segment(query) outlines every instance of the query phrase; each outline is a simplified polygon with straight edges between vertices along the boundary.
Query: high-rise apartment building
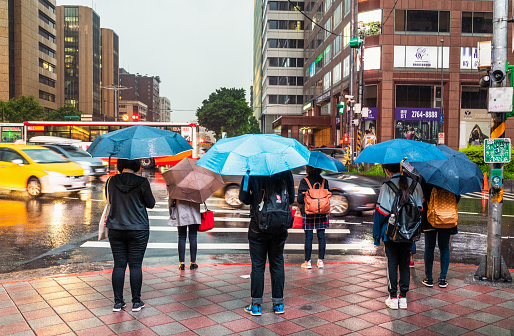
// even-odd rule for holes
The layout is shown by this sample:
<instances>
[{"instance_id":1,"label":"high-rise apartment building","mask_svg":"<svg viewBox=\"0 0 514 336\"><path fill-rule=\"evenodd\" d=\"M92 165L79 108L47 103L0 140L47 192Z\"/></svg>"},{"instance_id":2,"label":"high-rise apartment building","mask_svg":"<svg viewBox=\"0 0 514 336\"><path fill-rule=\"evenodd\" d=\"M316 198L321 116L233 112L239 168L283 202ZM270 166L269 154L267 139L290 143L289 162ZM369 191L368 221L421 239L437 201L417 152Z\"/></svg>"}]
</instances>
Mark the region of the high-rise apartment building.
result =
<instances>
[{"instance_id":1,"label":"high-rise apartment building","mask_svg":"<svg viewBox=\"0 0 514 336\"><path fill-rule=\"evenodd\" d=\"M490 116L487 112L487 88L481 88L477 81L486 73L478 71L477 43L492 40L493 1L480 1L450 0L442 2L426 1L327 0L305 1L304 12L307 16L304 27L303 106L296 112L303 113L302 117L285 115L273 122L273 129L284 135L296 138L303 143L318 146L339 144L343 135L353 135L352 150L358 147L357 140L360 132L361 148L377 141L381 142L395 138L407 138L433 143L444 143L454 149L480 143L490 136ZM352 62L355 70L353 96L365 108L366 114L349 116L348 101L344 96L350 94ZM284 6L283 1L264 1L263 32L270 32L275 24L269 15L273 8ZM351 52L350 39L359 36L365 41L362 50L363 67L359 67L358 48ZM269 97L270 76L263 71L262 101L269 104ZM263 64L272 58L268 36L268 46L263 46ZM351 27L351 2L355 4L355 28ZM514 128L509 119L505 134L514 136ZM345 100L347 108L340 114L336 104ZM514 65L514 56L509 54L508 61ZM280 100L282 109L291 107ZM352 126L353 118L358 120L359 126ZM362 94L359 98L359 83L362 83ZM359 69L362 69L362 81L359 80ZM509 35L509 51L511 42Z\"/></svg>"},{"instance_id":2,"label":"high-rise apartment building","mask_svg":"<svg viewBox=\"0 0 514 336\"><path fill-rule=\"evenodd\" d=\"M255 117L260 121L261 130L265 133L273 133L272 122L282 115L302 115L304 72L303 74L304 60L304 18L300 11L304 9L304 1L270 1L254 0L255 11L254 22L254 79L252 99Z\"/></svg>"},{"instance_id":3,"label":"high-rise apartment building","mask_svg":"<svg viewBox=\"0 0 514 336\"><path fill-rule=\"evenodd\" d=\"M0 100L6 101L12 98L19 98L23 96L34 96L47 111L57 108L56 101L56 25L55 0L9 0L0 2Z\"/></svg>"},{"instance_id":4,"label":"high-rise apartment building","mask_svg":"<svg viewBox=\"0 0 514 336\"><path fill-rule=\"evenodd\" d=\"M165 97L161 97L159 98L160 104L159 103L160 113L160 121L165 122L170 122L171 120L171 103L169 99Z\"/></svg>"},{"instance_id":5,"label":"high-rise apartment building","mask_svg":"<svg viewBox=\"0 0 514 336\"><path fill-rule=\"evenodd\" d=\"M101 92L102 100L102 108L101 112L106 120L115 120L115 113L116 109L115 104L118 103L116 99L116 92L112 89L119 84L119 36L111 29L101 28L101 33L102 41L101 50L102 54L101 81L102 88Z\"/></svg>"},{"instance_id":6,"label":"high-rise apartment building","mask_svg":"<svg viewBox=\"0 0 514 336\"><path fill-rule=\"evenodd\" d=\"M160 121L159 94L159 87L160 81L159 77L152 77L136 75L128 73L125 69L120 69L119 75L120 81L120 85L129 89L127 89L120 91L120 96L122 100L141 101L148 107L147 116L147 121L155 122Z\"/></svg>"},{"instance_id":7,"label":"high-rise apartment building","mask_svg":"<svg viewBox=\"0 0 514 336\"><path fill-rule=\"evenodd\" d=\"M104 120L101 111L102 106L101 93L101 41L100 18L92 8L81 6L57 6L56 11L58 24L57 29L57 74L59 78L57 88L59 100L59 105L73 106L87 115L92 115L93 120Z\"/></svg>"}]
</instances>

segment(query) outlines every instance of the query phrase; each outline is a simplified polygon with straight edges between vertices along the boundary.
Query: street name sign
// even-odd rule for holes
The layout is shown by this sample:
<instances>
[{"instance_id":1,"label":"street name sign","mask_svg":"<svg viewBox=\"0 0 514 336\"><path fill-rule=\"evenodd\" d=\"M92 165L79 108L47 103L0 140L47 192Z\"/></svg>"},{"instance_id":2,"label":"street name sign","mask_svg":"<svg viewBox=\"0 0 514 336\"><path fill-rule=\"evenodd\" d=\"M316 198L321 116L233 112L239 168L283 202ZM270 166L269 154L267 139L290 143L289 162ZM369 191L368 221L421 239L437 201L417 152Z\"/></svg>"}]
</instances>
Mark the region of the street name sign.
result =
<instances>
[{"instance_id":1,"label":"street name sign","mask_svg":"<svg viewBox=\"0 0 514 336\"><path fill-rule=\"evenodd\" d=\"M494 139L485 139L484 144L484 163L507 163L511 161L511 138L496 138Z\"/></svg>"}]
</instances>

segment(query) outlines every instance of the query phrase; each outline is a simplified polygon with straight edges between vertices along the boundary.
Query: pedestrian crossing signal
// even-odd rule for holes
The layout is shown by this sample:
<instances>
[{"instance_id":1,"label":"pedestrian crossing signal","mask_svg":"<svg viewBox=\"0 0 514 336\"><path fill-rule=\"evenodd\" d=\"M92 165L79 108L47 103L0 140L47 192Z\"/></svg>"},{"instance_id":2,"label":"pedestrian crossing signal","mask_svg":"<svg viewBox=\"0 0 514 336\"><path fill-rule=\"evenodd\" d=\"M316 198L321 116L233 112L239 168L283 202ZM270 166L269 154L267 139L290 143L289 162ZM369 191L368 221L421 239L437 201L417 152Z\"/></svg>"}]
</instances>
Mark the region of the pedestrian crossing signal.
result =
<instances>
[{"instance_id":1,"label":"pedestrian crossing signal","mask_svg":"<svg viewBox=\"0 0 514 336\"><path fill-rule=\"evenodd\" d=\"M336 103L336 107L338 108L339 113L344 113L345 106L345 102L344 101L340 101L337 105Z\"/></svg>"}]
</instances>

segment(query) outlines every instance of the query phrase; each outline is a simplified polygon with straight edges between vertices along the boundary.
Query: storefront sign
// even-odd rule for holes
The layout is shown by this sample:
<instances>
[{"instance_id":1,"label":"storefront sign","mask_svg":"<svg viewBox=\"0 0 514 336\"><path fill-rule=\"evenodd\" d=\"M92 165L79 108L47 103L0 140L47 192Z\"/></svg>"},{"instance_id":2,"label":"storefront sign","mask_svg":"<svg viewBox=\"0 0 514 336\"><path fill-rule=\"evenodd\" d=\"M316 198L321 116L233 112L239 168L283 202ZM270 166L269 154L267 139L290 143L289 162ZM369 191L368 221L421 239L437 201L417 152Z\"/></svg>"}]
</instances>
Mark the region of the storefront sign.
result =
<instances>
[{"instance_id":1,"label":"storefront sign","mask_svg":"<svg viewBox=\"0 0 514 336\"><path fill-rule=\"evenodd\" d=\"M461 47L461 56L460 69L478 69L478 49L473 47Z\"/></svg>"},{"instance_id":2,"label":"storefront sign","mask_svg":"<svg viewBox=\"0 0 514 336\"><path fill-rule=\"evenodd\" d=\"M377 108L375 107L369 107L368 109L368 113L367 117L364 117L361 119L366 120L377 120Z\"/></svg>"},{"instance_id":3,"label":"storefront sign","mask_svg":"<svg viewBox=\"0 0 514 336\"><path fill-rule=\"evenodd\" d=\"M421 121L439 121L439 108L395 108L395 120Z\"/></svg>"},{"instance_id":4,"label":"storefront sign","mask_svg":"<svg viewBox=\"0 0 514 336\"><path fill-rule=\"evenodd\" d=\"M443 57L443 68L449 68L449 47L443 47L443 56L441 53L441 47L427 46L394 46L394 67L403 68L431 68L436 69L441 67L441 56Z\"/></svg>"},{"instance_id":5,"label":"storefront sign","mask_svg":"<svg viewBox=\"0 0 514 336\"><path fill-rule=\"evenodd\" d=\"M27 125L27 131L44 131L44 126L33 126L29 125L28 127Z\"/></svg>"},{"instance_id":6,"label":"storefront sign","mask_svg":"<svg viewBox=\"0 0 514 336\"><path fill-rule=\"evenodd\" d=\"M21 127L2 127L2 131L9 132L21 132Z\"/></svg>"},{"instance_id":7,"label":"storefront sign","mask_svg":"<svg viewBox=\"0 0 514 336\"><path fill-rule=\"evenodd\" d=\"M331 94L331 90L329 90L325 92L321 95L316 98L315 103L318 104L323 101L329 98L330 98Z\"/></svg>"},{"instance_id":8,"label":"storefront sign","mask_svg":"<svg viewBox=\"0 0 514 336\"><path fill-rule=\"evenodd\" d=\"M488 114L486 109L460 109L460 136L459 147L463 148L469 145L479 145L483 143L485 139L489 138L490 132L491 116Z\"/></svg>"},{"instance_id":9,"label":"storefront sign","mask_svg":"<svg viewBox=\"0 0 514 336\"><path fill-rule=\"evenodd\" d=\"M312 103L310 102L304 105L303 106L302 110L304 111L308 110L312 107Z\"/></svg>"}]
</instances>

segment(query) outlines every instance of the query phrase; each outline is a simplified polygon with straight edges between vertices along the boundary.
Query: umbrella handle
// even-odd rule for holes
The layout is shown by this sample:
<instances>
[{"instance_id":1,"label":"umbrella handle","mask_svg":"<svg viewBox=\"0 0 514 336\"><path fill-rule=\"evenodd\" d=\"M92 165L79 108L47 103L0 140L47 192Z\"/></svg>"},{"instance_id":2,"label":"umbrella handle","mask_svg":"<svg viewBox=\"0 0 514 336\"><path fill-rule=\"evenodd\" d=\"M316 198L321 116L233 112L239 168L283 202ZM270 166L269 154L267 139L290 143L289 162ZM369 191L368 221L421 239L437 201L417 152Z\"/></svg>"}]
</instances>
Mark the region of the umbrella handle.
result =
<instances>
[{"instance_id":1,"label":"umbrella handle","mask_svg":"<svg viewBox=\"0 0 514 336\"><path fill-rule=\"evenodd\" d=\"M243 191L247 191L248 189L249 174L250 172L248 169L246 173L244 176L243 187Z\"/></svg>"},{"instance_id":2,"label":"umbrella handle","mask_svg":"<svg viewBox=\"0 0 514 336\"><path fill-rule=\"evenodd\" d=\"M406 161L407 157L403 157L405 158L400 162L400 175L403 175L403 163Z\"/></svg>"},{"instance_id":3,"label":"umbrella handle","mask_svg":"<svg viewBox=\"0 0 514 336\"><path fill-rule=\"evenodd\" d=\"M204 202L204 206L207 212L208 210L209 212L208 206L207 208L206 202Z\"/></svg>"}]
</instances>

